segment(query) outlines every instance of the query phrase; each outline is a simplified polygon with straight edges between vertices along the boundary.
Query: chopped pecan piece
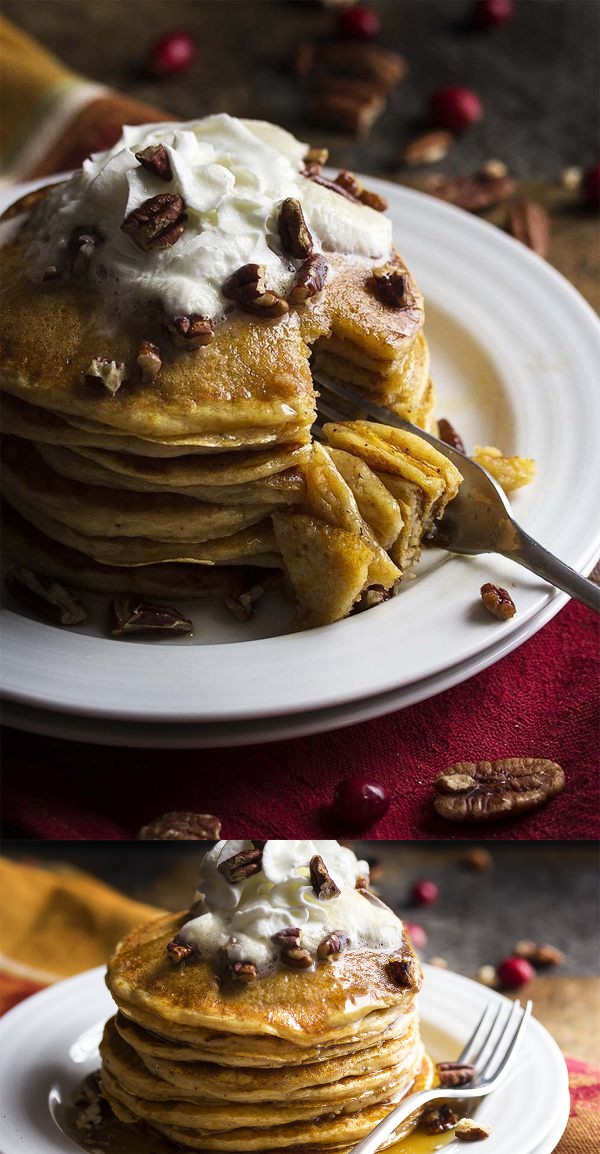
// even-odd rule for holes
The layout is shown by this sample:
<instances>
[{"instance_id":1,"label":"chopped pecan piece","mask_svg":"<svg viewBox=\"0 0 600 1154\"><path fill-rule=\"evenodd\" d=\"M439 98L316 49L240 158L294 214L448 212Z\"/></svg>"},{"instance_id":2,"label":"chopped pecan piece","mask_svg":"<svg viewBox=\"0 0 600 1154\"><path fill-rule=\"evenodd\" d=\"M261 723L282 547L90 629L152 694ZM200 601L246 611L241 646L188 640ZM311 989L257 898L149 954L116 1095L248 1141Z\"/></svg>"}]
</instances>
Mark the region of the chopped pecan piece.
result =
<instances>
[{"instance_id":1,"label":"chopped pecan piece","mask_svg":"<svg viewBox=\"0 0 600 1154\"><path fill-rule=\"evenodd\" d=\"M113 636L122 636L132 634L154 634L158 635L191 634L193 630L193 623L174 608L133 601L130 597L112 601L109 611L109 628Z\"/></svg>"},{"instance_id":2,"label":"chopped pecan piece","mask_svg":"<svg viewBox=\"0 0 600 1154\"><path fill-rule=\"evenodd\" d=\"M313 239L306 223L300 202L294 198L286 198L282 203L279 215L278 226L282 247L285 254L297 259L303 260L311 255L313 250Z\"/></svg>"},{"instance_id":3,"label":"chopped pecan piece","mask_svg":"<svg viewBox=\"0 0 600 1154\"><path fill-rule=\"evenodd\" d=\"M317 164L320 168L326 164L329 156L329 150L326 148L321 148L311 147L304 158L305 165Z\"/></svg>"},{"instance_id":4,"label":"chopped pecan piece","mask_svg":"<svg viewBox=\"0 0 600 1154\"><path fill-rule=\"evenodd\" d=\"M375 294L382 303L393 308L403 308L407 303L407 274L397 267L389 263L372 270L372 284Z\"/></svg>"},{"instance_id":5,"label":"chopped pecan piece","mask_svg":"<svg viewBox=\"0 0 600 1154\"><path fill-rule=\"evenodd\" d=\"M329 934L319 946L317 952L319 959L324 960L329 957L337 957L348 947L350 940L348 935L338 930Z\"/></svg>"},{"instance_id":6,"label":"chopped pecan piece","mask_svg":"<svg viewBox=\"0 0 600 1154\"><path fill-rule=\"evenodd\" d=\"M210 814L200 814L189 812L174 811L165 814L141 828L137 836L137 840L219 840L221 829L221 820Z\"/></svg>"},{"instance_id":7,"label":"chopped pecan piece","mask_svg":"<svg viewBox=\"0 0 600 1154\"><path fill-rule=\"evenodd\" d=\"M58 583L44 576L25 568L10 569L5 579L5 587L21 604L33 610L44 619L54 624L73 626L83 623L87 618L87 612L84 606L73 594Z\"/></svg>"},{"instance_id":8,"label":"chopped pecan piece","mask_svg":"<svg viewBox=\"0 0 600 1154\"><path fill-rule=\"evenodd\" d=\"M186 943L177 935L167 944L167 952L172 963L177 965L193 954L193 948Z\"/></svg>"},{"instance_id":9,"label":"chopped pecan piece","mask_svg":"<svg viewBox=\"0 0 600 1154\"><path fill-rule=\"evenodd\" d=\"M303 304L322 290L326 281L328 270L327 262L323 254L314 254L304 261L298 271L295 283L288 296L289 303L298 306Z\"/></svg>"},{"instance_id":10,"label":"chopped pecan piece","mask_svg":"<svg viewBox=\"0 0 600 1154\"><path fill-rule=\"evenodd\" d=\"M455 1062L442 1062L437 1064L437 1071L440 1085L445 1088L457 1087L468 1084L476 1077L476 1070L474 1066L470 1064Z\"/></svg>"},{"instance_id":11,"label":"chopped pecan piece","mask_svg":"<svg viewBox=\"0 0 600 1154\"><path fill-rule=\"evenodd\" d=\"M361 593L360 597L353 607L352 612L354 614L365 611L383 603L393 596L392 590L387 590L381 585L372 585L367 588Z\"/></svg>"},{"instance_id":12,"label":"chopped pecan piece","mask_svg":"<svg viewBox=\"0 0 600 1154\"><path fill-rule=\"evenodd\" d=\"M152 145L141 151L134 154L139 163L154 175L165 182L170 182L173 178L173 174L169 155L164 145L160 143Z\"/></svg>"},{"instance_id":13,"label":"chopped pecan piece","mask_svg":"<svg viewBox=\"0 0 600 1154\"><path fill-rule=\"evenodd\" d=\"M452 133L444 130L434 130L420 135L407 143L401 157L403 163L411 167L433 164L438 162L445 158L454 144L455 138Z\"/></svg>"},{"instance_id":14,"label":"chopped pecan piece","mask_svg":"<svg viewBox=\"0 0 600 1154\"><path fill-rule=\"evenodd\" d=\"M321 856L315 854L310 862L310 880L317 897L322 900L329 900L338 896L341 891L335 882L331 877Z\"/></svg>"},{"instance_id":15,"label":"chopped pecan piece","mask_svg":"<svg viewBox=\"0 0 600 1154\"><path fill-rule=\"evenodd\" d=\"M493 207L510 197L516 189L516 181L508 175L500 177L490 176L483 172L452 178L437 177L431 178L427 185L426 191L438 198L471 212L480 212Z\"/></svg>"},{"instance_id":16,"label":"chopped pecan piece","mask_svg":"<svg viewBox=\"0 0 600 1154\"><path fill-rule=\"evenodd\" d=\"M102 241L101 234L93 227L84 226L75 228L72 232L67 247L67 261L69 270L72 275L78 276L83 275L88 271L93 253Z\"/></svg>"},{"instance_id":17,"label":"chopped pecan piece","mask_svg":"<svg viewBox=\"0 0 600 1154\"><path fill-rule=\"evenodd\" d=\"M346 170L342 170L338 174L333 182L348 191L359 201L364 205L369 207L379 212L383 212L387 210L388 206L388 201L377 193L364 187L354 174Z\"/></svg>"},{"instance_id":18,"label":"chopped pecan piece","mask_svg":"<svg viewBox=\"0 0 600 1154\"><path fill-rule=\"evenodd\" d=\"M535 202L523 200L520 204L514 207L509 214L509 232L518 240L542 257L546 257L549 249L551 223L549 215L543 206Z\"/></svg>"},{"instance_id":19,"label":"chopped pecan piece","mask_svg":"<svg viewBox=\"0 0 600 1154\"><path fill-rule=\"evenodd\" d=\"M490 1127L477 1123L473 1120L468 1118L462 1118L458 1123L455 1132L455 1137L462 1141L472 1142L487 1139L491 1133Z\"/></svg>"},{"instance_id":20,"label":"chopped pecan piece","mask_svg":"<svg viewBox=\"0 0 600 1154\"><path fill-rule=\"evenodd\" d=\"M147 340L143 340L140 344L137 355L137 363L140 369L143 383L153 383L159 374L162 366L159 347L155 344Z\"/></svg>"},{"instance_id":21,"label":"chopped pecan piece","mask_svg":"<svg viewBox=\"0 0 600 1154\"><path fill-rule=\"evenodd\" d=\"M185 227L186 216L183 198L177 193L163 193L150 198L127 216L120 227L129 235L136 245L145 251L158 250L173 246L181 236Z\"/></svg>"},{"instance_id":22,"label":"chopped pecan piece","mask_svg":"<svg viewBox=\"0 0 600 1154\"><path fill-rule=\"evenodd\" d=\"M190 351L208 345L214 339L214 332L211 320L196 313L189 316L176 316L165 321L165 326L171 334L174 344L178 347Z\"/></svg>"},{"instance_id":23,"label":"chopped pecan piece","mask_svg":"<svg viewBox=\"0 0 600 1154\"><path fill-rule=\"evenodd\" d=\"M280 317L289 311L288 303L276 294L267 289L265 284L266 266L250 263L239 268L225 283L222 290L225 297L236 302L243 309L264 317L275 318Z\"/></svg>"},{"instance_id":24,"label":"chopped pecan piece","mask_svg":"<svg viewBox=\"0 0 600 1154\"><path fill-rule=\"evenodd\" d=\"M246 961L241 962L230 962L230 967L232 978L236 981L240 981L248 985L257 979L257 971L256 967L253 963Z\"/></svg>"},{"instance_id":25,"label":"chopped pecan piece","mask_svg":"<svg viewBox=\"0 0 600 1154\"><path fill-rule=\"evenodd\" d=\"M512 598L506 589L495 584L488 582L481 586L480 592L483 604L490 614L500 620L504 621L513 618L516 612L516 607Z\"/></svg>"},{"instance_id":26,"label":"chopped pecan piece","mask_svg":"<svg viewBox=\"0 0 600 1154\"><path fill-rule=\"evenodd\" d=\"M560 766L546 759L514 758L493 762L459 763L435 779L434 787L438 795L433 802L438 815L453 821L488 821L517 815L539 807L562 791L565 783L564 773ZM469 784L464 789L447 791L449 777L467 777Z\"/></svg>"},{"instance_id":27,"label":"chopped pecan piece","mask_svg":"<svg viewBox=\"0 0 600 1154\"><path fill-rule=\"evenodd\" d=\"M262 850L254 848L239 853L224 861L219 863L218 870L231 884L235 884L259 872L262 868Z\"/></svg>"},{"instance_id":28,"label":"chopped pecan piece","mask_svg":"<svg viewBox=\"0 0 600 1154\"><path fill-rule=\"evenodd\" d=\"M465 446L460 435L449 421L443 417L438 420L438 436L443 442L463 453L466 453Z\"/></svg>"},{"instance_id":29,"label":"chopped pecan piece","mask_svg":"<svg viewBox=\"0 0 600 1154\"><path fill-rule=\"evenodd\" d=\"M128 379L128 372L124 363L119 363L104 357L97 357L92 359L84 375L85 381L91 383L100 379L112 395L116 394L124 381Z\"/></svg>"},{"instance_id":30,"label":"chopped pecan piece","mask_svg":"<svg viewBox=\"0 0 600 1154\"><path fill-rule=\"evenodd\" d=\"M225 603L228 609L236 616L239 621L244 622L248 621L254 614L256 603L264 593L264 588L259 585L255 585L248 590L236 596L230 595L225 596Z\"/></svg>"},{"instance_id":31,"label":"chopped pecan piece","mask_svg":"<svg viewBox=\"0 0 600 1154\"><path fill-rule=\"evenodd\" d=\"M439 1106L431 1106L426 1108L421 1116L418 1127L426 1133L432 1135L436 1135L455 1128L457 1124L458 1119L447 1102Z\"/></svg>"},{"instance_id":32,"label":"chopped pecan piece","mask_svg":"<svg viewBox=\"0 0 600 1154\"><path fill-rule=\"evenodd\" d=\"M390 959L387 966L389 976L395 985L401 988L406 988L418 991L422 984L422 976L420 966L417 960L414 956L409 956Z\"/></svg>"},{"instance_id":33,"label":"chopped pecan piece","mask_svg":"<svg viewBox=\"0 0 600 1154\"><path fill-rule=\"evenodd\" d=\"M319 171L312 171L305 169L301 175L302 175L316 183L355 203L360 203L354 195L336 183L322 176Z\"/></svg>"},{"instance_id":34,"label":"chopped pecan piece","mask_svg":"<svg viewBox=\"0 0 600 1154\"><path fill-rule=\"evenodd\" d=\"M278 944L288 946L298 946L301 935L301 929L293 927L283 929L272 935L272 941Z\"/></svg>"},{"instance_id":35,"label":"chopped pecan piece","mask_svg":"<svg viewBox=\"0 0 600 1154\"><path fill-rule=\"evenodd\" d=\"M313 960L309 951L298 946L283 946L280 957L283 964L290 968L297 969L307 969L313 965Z\"/></svg>"}]
</instances>

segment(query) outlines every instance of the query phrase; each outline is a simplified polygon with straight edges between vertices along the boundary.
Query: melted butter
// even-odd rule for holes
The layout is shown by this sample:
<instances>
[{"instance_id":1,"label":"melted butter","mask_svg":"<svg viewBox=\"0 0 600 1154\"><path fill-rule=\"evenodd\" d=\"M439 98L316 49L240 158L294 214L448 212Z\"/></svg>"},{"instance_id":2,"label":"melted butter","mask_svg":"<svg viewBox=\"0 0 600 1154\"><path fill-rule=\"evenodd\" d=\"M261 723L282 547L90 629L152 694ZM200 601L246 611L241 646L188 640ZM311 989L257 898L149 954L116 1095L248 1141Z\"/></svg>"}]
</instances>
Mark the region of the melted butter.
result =
<instances>
[{"instance_id":1,"label":"melted butter","mask_svg":"<svg viewBox=\"0 0 600 1154\"><path fill-rule=\"evenodd\" d=\"M454 1139L454 1130L433 1136L423 1133L416 1132L399 1142L387 1148L386 1154L431 1154L442 1149Z\"/></svg>"}]
</instances>

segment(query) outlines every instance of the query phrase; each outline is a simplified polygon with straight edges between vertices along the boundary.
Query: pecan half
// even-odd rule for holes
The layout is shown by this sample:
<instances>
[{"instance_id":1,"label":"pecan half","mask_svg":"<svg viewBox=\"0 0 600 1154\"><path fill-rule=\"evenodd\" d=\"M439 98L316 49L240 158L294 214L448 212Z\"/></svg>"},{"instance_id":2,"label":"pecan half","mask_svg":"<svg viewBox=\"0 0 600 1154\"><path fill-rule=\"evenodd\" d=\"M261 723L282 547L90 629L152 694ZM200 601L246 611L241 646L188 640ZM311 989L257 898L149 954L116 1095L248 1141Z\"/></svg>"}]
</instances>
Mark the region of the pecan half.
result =
<instances>
[{"instance_id":1,"label":"pecan half","mask_svg":"<svg viewBox=\"0 0 600 1154\"><path fill-rule=\"evenodd\" d=\"M480 1124L469 1118L462 1118L458 1123L455 1132L455 1137L461 1141L473 1142L483 1140L487 1138L491 1135L491 1128L482 1124Z\"/></svg>"},{"instance_id":2,"label":"pecan half","mask_svg":"<svg viewBox=\"0 0 600 1154\"><path fill-rule=\"evenodd\" d=\"M310 862L310 880L317 897L322 900L330 900L338 896L341 891L330 875L324 862L321 856L315 854Z\"/></svg>"},{"instance_id":3,"label":"pecan half","mask_svg":"<svg viewBox=\"0 0 600 1154\"><path fill-rule=\"evenodd\" d=\"M564 773L560 766L546 759L528 758L513 758L494 762L458 763L444 774L438 775L434 782L434 787L438 795L433 802L438 815L453 821L485 821L514 816L537 808L561 792L565 783ZM448 779L457 776L466 776L469 782L465 788L448 792Z\"/></svg>"},{"instance_id":4,"label":"pecan half","mask_svg":"<svg viewBox=\"0 0 600 1154\"><path fill-rule=\"evenodd\" d=\"M476 1070L474 1066L470 1064L455 1062L442 1062L437 1064L437 1071L440 1085L445 1088L456 1087L468 1084L476 1077Z\"/></svg>"},{"instance_id":5,"label":"pecan half","mask_svg":"<svg viewBox=\"0 0 600 1154\"><path fill-rule=\"evenodd\" d=\"M292 928L283 929L272 935L272 941L280 945L293 946L297 946L300 940L301 934L300 928Z\"/></svg>"},{"instance_id":6,"label":"pecan half","mask_svg":"<svg viewBox=\"0 0 600 1154\"><path fill-rule=\"evenodd\" d=\"M248 590L242 593L237 596L229 595L225 597L225 605L234 615L239 621L244 622L248 621L254 614L256 603L264 593L264 588L259 585L255 585Z\"/></svg>"},{"instance_id":7,"label":"pecan half","mask_svg":"<svg viewBox=\"0 0 600 1154\"><path fill-rule=\"evenodd\" d=\"M221 832L221 823L220 819L210 814L200 814L189 812L176 811L166 813L148 824L142 827L137 835L137 840L218 840Z\"/></svg>"},{"instance_id":8,"label":"pecan half","mask_svg":"<svg viewBox=\"0 0 600 1154\"><path fill-rule=\"evenodd\" d=\"M177 935L167 944L167 952L169 957L173 964L177 965L193 954L193 948L186 943Z\"/></svg>"},{"instance_id":9,"label":"pecan half","mask_svg":"<svg viewBox=\"0 0 600 1154\"><path fill-rule=\"evenodd\" d=\"M382 92L390 92L406 75L408 68L406 60L397 53L372 43L335 40L322 45L318 59L324 73L330 76L353 77L369 80Z\"/></svg>"},{"instance_id":10,"label":"pecan half","mask_svg":"<svg viewBox=\"0 0 600 1154\"><path fill-rule=\"evenodd\" d=\"M393 958L388 961L387 968L389 976L394 984L399 987L410 989L417 991L421 988L422 982L422 975L419 963L414 956Z\"/></svg>"},{"instance_id":11,"label":"pecan half","mask_svg":"<svg viewBox=\"0 0 600 1154\"><path fill-rule=\"evenodd\" d=\"M225 297L236 302L243 309L264 317L273 318L280 317L289 311L288 303L276 294L267 289L265 284L266 266L251 263L242 266L232 274L225 283L222 290Z\"/></svg>"},{"instance_id":12,"label":"pecan half","mask_svg":"<svg viewBox=\"0 0 600 1154\"><path fill-rule=\"evenodd\" d=\"M218 870L231 884L235 884L259 872L262 868L262 850L254 848L239 853L224 861L219 863Z\"/></svg>"},{"instance_id":13,"label":"pecan half","mask_svg":"<svg viewBox=\"0 0 600 1154\"><path fill-rule=\"evenodd\" d=\"M348 191L361 203L379 212L383 212L387 210L388 206L388 201L383 197L371 190L365 188L355 175L347 170L342 170L338 174L333 182Z\"/></svg>"},{"instance_id":14,"label":"pecan half","mask_svg":"<svg viewBox=\"0 0 600 1154\"><path fill-rule=\"evenodd\" d=\"M208 345L214 339L214 332L211 320L198 314L193 314L188 316L184 315L168 318L164 322L165 326L170 333L175 346L190 351Z\"/></svg>"},{"instance_id":15,"label":"pecan half","mask_svg":"<svg viewBox=\"0 0 600 1154\"><path fill-rule=\"evenodd\" d=\"M466 454L466 448L460 435L449 421L443 417L438 420L438 437L445 443L459 451Z\"/></svg>"},{"instance_id":16,"label":"pecan half","mask_svg":"<svg viewBox=\"0 0 600 1154\"><path fill-rule=\"evenodd\" d=\"M524 200L512 209L509 215L509 230L511 235L542 257L546 257L549 249L551 223L549 215L543 206L535 202Z\"/></svg>"},{"instance_id":17,"label":"pecan half","mask_svg":"<svg viewBox=\"0 0 600 1154\"><path fill-rule=\"evenodd\" d=\"M419 1128L429 1135L436 1135L455 1128L457 1124L458 1119L447 1102L439 1106L431 1106L426 1108L421 1115L419 1122Z\"/></svg>"},{"instance_id":18,"label":"pecan half","mask_svg":"<svg viewBox=\"0 0 600 1154\"><path fill-rule=\"evenodd\" d=\"M282 246L284 253L294 258L303 260L311 255L313 250L313 239L306 223L300 201L291 197L285 199L281 205L278 222L278 228Z\"/></svg>"},{"instance_id":19,"label":"pecan half","mask_svg":"<svg viewBox=\"0 0 600 1154\"><path fill-rule=\"evenodd\" d=\"M137 356L137 363L140 369L143 383L153 383L159 374L162 366L159 347L155 344L147 340L143 340L139 346Z\"/></svg>"},{"instance_id":20,"label":"pecan half","mask_svg":"<svg viewBox=\"0 0 600 1154\"><path fill-rule=\"evenodd\" d=\"M518 941L514 951L515 955L530 961L533 966L541 968L564 964L565 959L565 955L560 949L548 944L539 944L528 940Z\"/></svg>"},{"instance_id":21,"label":"pecan half","mask_svg":"<svg viewBox=\"0 0 600 1154\"><path fill-rule=\"evenodd\" d=\"M408 142L403 151L401 159L404 164L410 167L415 167L437 163L445 158L455 143L455 138L452 133L444 130L434 130L420 135Z\"/></svg>"},{"instance_id":22,"label":"pecan half","mask_svg":"<svg viewBox=\"0 0 600 1154\"><path fill-rule=\"evenodd\" d=\"M88 271L93 253L103 239L100 233L92 226L82 226L74 229L70 236L66 251L68 268L72 275L77 276L83 275Z\"/></svg>"},{"instance_id":23,"label":"pecan half","mask_svg":"<svg viewBox=\"0 0 600 1154\"><path fill-rule=\"evenodd\" d=\"M489 176L484 172L452 178L446 178L439 176L430 178L425 189L432 195L471 212L480 212L493 207L505 200L513 194L516 188L516 181L508 175L500 177Z\"/></svg>"},{"instance_id":24,"label":"pecan half","mask_svg":"<svg viewBox=\"0 0 600 1154\"><path fill-rule=\"evenodd\" d=\"M173 246L181 236L185 227L186 216L183 198L177 193L163 193L150 198L127 216L120 227L127 233L138 247L145 251L158 250Z\"/></svg>"},{"instance_id":25,"label":"pecan half","mask_svg":"<svg viewBox=\"0 0 600 1154\"><path fill-rule=\"evenodd\" d=\"M495 584L488 582L481 586L480 592L483 604L490 614L499 619L504 621L514 617L516 611L516 607L512 598L506 589Z\"/></svg>"},{"instance_id":26,"label":"pecan half","mask_svg":"<svg viewBox=\"0 0 600 1154\"><path fill-rule=\"evenodd\" d=\"M127 368L123 362L118 363L105 357L97 357L92 359L84 374L84 381L91 383L100 380L112 395L114 396L128 376Z\"/></svg>"},{"instance_id":27,"label":"pecan half","mask_svg":"<svg viewBox=\"0 0 600 1154\"><path fill-rule=\"evenodd\" d=\"M87 611L81 602L69 591L58 583L44 576L25 568L16 568L9 571L5 579L5 587L21 604L34 611L45 620L55 624L70 626L81 624L87 619Z\"/></svg>"},{"instance_id":28,"label":"pecan half","mask_svg":"<svg viewBox=\"0 0 600 1154\"><path fill-rule=\"evenodd\" d=\"M328 264L323 254L314 254L304 261L298 271L295 283L288 296L289 303L297 306L303 304L322 290L326 281L328 270Z\"/></svg>"},{"instance_id":29,"label":"pecan half","mask_svg":"<svg viewBox=\"0 0 600 1154\"><path fill-rule=\"evenodd\" d=\"M170 182L173 178L173 174L169 155L164 145L160 143L152 145L141 151L134 154L139 163L154 175L165 182Z\"/></svg>"},{"instance_id":30,"label":"pecan half","mask_svg":"<svg viewBox=\"0 0 600 1154\"><path fill-rule=\"evenodd\" d=\"M298 946L284 946L281 952L280 957L283 964L289 968L298 969L307 969L313 965L313 960L309 951Z\"/></svg>"},{"instance_id":31,"label":"pecan half","mask_svg":"<svg viewBox=\"0 0 600 1154\"><path fill-rule=\"evenodd\" d=\"M324 960L329 957L337 957L348 947L350 940L349 936L341 931L337 930L328 935L318 947L317 952L319 959Z\"/></svg>"},{"instance_id":32,"label":"pecan half","mask_svg":"<svg viewBox=\"0 0 600 1154\"><path fill-rule=\"evenodd\" d=\"M403 308L407 303L407 285L408 281L407 274L392 264L388 263L372 270L371 283L376 296L385 305L392 308Z\"/></svg>"},{"instance_id":33,"label":"pecan half","mask_svg":"<svg viewBox=\"0 0 600 1154\"><path fill-rule=\"evenodd\" d=\"M109 609L109 629L113 636L122 636L132 634L154 634L158 635L189 634L193 632L193 623L184 617L179 610L171 607L159 606L147 603L137 602L130 598L123 598L112 602Z\"/></svg>"},{"instance_id":34,"label":"pecan half","mask_svg":"<svg viewBox=\"0 0 600 1154\"><path fill-rule=\"evenodd\" d=\"M231 974L234 981L238 981L249 984L256 980L257 976L257 971L256 967L253 963L246 961L240 962L229 962Z\"/></svg>"}]
</instances>

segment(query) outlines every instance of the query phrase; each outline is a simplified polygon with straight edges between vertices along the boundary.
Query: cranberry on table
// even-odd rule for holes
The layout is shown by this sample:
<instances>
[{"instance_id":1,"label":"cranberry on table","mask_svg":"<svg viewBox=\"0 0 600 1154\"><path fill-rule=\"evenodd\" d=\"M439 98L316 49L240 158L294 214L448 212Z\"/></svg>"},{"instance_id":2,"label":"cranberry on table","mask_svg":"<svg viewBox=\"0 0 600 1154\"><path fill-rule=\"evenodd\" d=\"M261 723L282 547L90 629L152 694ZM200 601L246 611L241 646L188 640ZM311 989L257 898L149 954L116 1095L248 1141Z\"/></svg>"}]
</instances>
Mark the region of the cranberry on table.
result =
<instances>
[{"instance_id":1,"label":"cranberry on table","mask_svg":"<svg viewBox=\"0 0 600 1154\"><path fill-rule=\"evenodd\" d=\"M415 949L423 949L427 943L428 939L427 935L423 927L416 923L410 922L404 922L405 928L410 938Z\"/></svg>"},{"instance_id":2,"label":"cranberry on table","mask_svg":"<svg viewBox=\"0 0 600 1154\"><path fill-rule=\"evenodd\" d=\"M411 903L421 906L425 906L433 904L437 899L439 895L439 889L435 882L423 879L416 882L413 886L411 892Z\"/></svg>"},{"instance_id":3,"label":"cranberry on table","mask_svg":"<svg viewBox=\"0 0 600 1154\"><path fill-rule=\"evenodd\" d=\"M434 92L430 100L429 109L429 119L435 125L453 132L462 132L483 118L484 112L481 100L473 90L461 86L449 85L441 88Z\"/></svg>"},{"instance_id":4,"label":"cranberry on table","mask_svg":"<svg viewBox=\"0 0 600 1154\"><path fill-rule=\"evenodd\" d=\"M600 165L596 165L585 172L583 180L583 187L587 203L589 207L596 210L600 209Z\"/></svg>"},{"instance_id":5,"label":"cranberry on table","mask_svg":"<svg viewBox=\"0 0 600 1154\"><path fill-rule=\"evenodd\" d=\"M351 777L340 782L336 788L334 796L333 809L334 814L343 824L357 828L363 828L370 825L384 816L388 811L391 799L384 787L377 783L371 782L361 777Z\"/></svg>"},{"instance_id":6,"label":"cranberry on table","mask_svg":"<svg viewBox=\"0 0 600 1154\"><path fill-rule=\"evenodd\" d=\"M336 25L338 33L342 36L349 39L364 40L372 39L378 35L381 27L379 17L368 7L364 5L360 5L353 7L344 7L337 16Z\"/></svg>"},{"instance_id":7,"label":"cranberry on table","mask_svg":"<svg viewBox=\"0 0 600 1154\"><path fill-rule=\"evenodd\" d=\"M498 26L507 22L511 19L514 14L514 5L513 0L475 0L473 7L473 21L477 26L485 28Z\"/></svg>"},{"instance_id":8,"label":"cranberry on table","mask_svg":"<svg viewBox=\"0 0 600 1154\"><path fill-rule=\"evenodd\" d=\"M524 958L514 956L506 959L497 967L497 976L502 987L506 989L517 989L529 982L535 977L535 971L532 965Z\"/></svg>"},{"instance_id":9,"label":"cranberry on table","mask_svg":"<svg viewBox=\"0 0 600 1154\"><path fill-rule=\"evenodd\" d=\"M165 35L153 45L149 53L148 62L149 70L156 76L165 76L175 74L186 70L194 57L196 52L196 45L194 40L187 32L180 30L173 30Z\"/></svg>"}]
</instances>

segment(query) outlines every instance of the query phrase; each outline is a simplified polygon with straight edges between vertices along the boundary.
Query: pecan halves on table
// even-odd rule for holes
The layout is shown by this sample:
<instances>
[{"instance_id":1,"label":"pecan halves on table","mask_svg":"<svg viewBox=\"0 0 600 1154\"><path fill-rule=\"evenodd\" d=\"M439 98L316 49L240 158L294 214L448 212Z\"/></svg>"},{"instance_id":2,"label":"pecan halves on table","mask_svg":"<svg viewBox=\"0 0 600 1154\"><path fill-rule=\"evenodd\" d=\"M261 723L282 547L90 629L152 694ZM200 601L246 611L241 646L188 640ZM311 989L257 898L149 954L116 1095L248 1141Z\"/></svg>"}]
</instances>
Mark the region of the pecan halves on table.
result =
<instances>
[{"instance_id":1,"label":"pecan halves on table","mask_svg":"<svg viewBox=\"0 0 600 1154\"><path fill-rule=\"evenodd\" d=\"M440 1085L445 1088L453 1088L466 1085L474 1079L476 1075L476 1070L474 1066L470 1064L457 1062L442 1062L437 1064L437 1069Z\"/></svg>"},{"instance_id":2,"label":"pecan halves on table","mask_svg":"<svg viewBox=\"0 0 600 1154\"><path fill-rule=\"evenodd\" d=\"M437 796L434 800L434 807L439 815L452 821L487 821L514 816L537 808L561 792L565 783L564 772L560 766L546 759L532 758L512 758L492 762L458 763L445 773L438 775L433 783Z\"/></svg>"},{"instance_id":3,"label":"pecan halves on table","mask_svg":"<svg viewBox=\"0 0 600 1154\"><path fill-rule=\"evenodd\" d=\"M184 232L186 218L185 205L182 197L175 193L162 193L148 199L138 208L129 213L120 228L127 233L138 247L145 251L159 250L173 246Z\"/></svg>"}]
</instances>

